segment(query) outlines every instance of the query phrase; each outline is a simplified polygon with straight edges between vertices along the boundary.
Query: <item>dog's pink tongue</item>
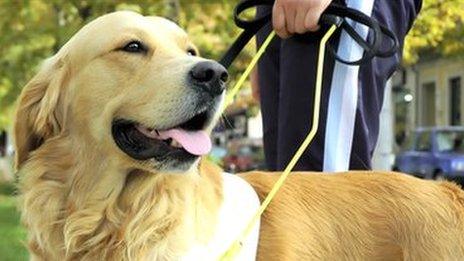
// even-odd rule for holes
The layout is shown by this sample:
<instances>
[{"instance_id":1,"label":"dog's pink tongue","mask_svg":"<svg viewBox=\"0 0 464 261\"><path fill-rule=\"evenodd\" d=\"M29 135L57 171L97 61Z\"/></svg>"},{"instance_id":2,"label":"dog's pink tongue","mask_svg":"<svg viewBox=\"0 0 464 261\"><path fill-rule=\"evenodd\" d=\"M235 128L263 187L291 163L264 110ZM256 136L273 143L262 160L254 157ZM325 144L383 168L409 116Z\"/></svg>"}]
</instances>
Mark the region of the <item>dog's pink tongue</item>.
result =
<instances>
[{"instance_id":1,"label":"dog's pink tongue","mask_svg":"<svg viewBox=\"0 0 464 261\"><path fill-rule=\"evenodd\" d=\"M166 131L160 131L159 133L161 138L164 139L172 138L182 145L185 150L194 155L204 155L210 152L212 146L211 141L209 137L205 131L188 131L180 129L171 129Z\"/></svg>"}]
</instances>

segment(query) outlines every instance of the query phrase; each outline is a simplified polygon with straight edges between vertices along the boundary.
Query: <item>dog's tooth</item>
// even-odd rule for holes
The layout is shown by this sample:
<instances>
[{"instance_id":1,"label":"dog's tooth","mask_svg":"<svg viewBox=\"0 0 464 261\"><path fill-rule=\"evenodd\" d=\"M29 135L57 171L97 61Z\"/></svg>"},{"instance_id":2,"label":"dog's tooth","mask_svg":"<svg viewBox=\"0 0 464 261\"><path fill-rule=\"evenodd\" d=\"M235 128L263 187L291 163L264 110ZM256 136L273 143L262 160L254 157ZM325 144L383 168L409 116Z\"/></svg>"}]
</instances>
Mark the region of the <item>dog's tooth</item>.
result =
<instances>
[{"instance_id":1,"label":"dog's tooth","mask_svg":"<svg viewBox=\"0 0 464 261\"><path fill-rule=\"evenodd\" d=\"M171 146L179 148L182 148L181 144L175 140L173 140Z\"/></svg>"}]
</instances>

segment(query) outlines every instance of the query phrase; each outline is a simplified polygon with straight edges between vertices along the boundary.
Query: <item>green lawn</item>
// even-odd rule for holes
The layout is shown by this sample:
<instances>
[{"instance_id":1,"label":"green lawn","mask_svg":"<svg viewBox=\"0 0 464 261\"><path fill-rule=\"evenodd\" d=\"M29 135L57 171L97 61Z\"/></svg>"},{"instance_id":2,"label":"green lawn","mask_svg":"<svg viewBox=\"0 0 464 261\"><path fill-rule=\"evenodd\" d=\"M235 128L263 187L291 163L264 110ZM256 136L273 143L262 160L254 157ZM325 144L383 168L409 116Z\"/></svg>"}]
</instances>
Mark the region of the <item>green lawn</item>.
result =
<instances>
[{"instance_id":1,"label":"green lawn","mask_svg":"<svg viewBox=\"0 0 464 261\"><path fill-rule=\"evenodd\" d=\"M16 207L16 201L15 197L11 195L11 189L5 189L3 183L0 187L0 261L19 261L28 259L28 255L24 245L25 243L26 234L24 228L20 226L19 218L19 214Z\"/></svg>"}]
</instances>

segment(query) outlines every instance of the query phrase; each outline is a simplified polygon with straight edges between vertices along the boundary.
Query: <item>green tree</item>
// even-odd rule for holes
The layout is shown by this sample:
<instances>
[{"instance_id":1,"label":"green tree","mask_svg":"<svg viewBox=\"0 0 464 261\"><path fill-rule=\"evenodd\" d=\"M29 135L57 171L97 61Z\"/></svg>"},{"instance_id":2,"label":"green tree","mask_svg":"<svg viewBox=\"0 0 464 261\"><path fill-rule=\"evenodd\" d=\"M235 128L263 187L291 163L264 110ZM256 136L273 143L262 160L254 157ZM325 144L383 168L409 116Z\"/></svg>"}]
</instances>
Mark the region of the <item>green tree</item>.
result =
<instances>
[{"instance_id":1,"label":"green tree","mask_svg":"<svg viewBox=\"0 0 464 261\"><path fill-rule=\"evenodd\" d=\"M42 61L54 53L76 32L85 24L91 20L106 13L118 10L131 10L139 12L145 15L157 15L167 17L179 23L181 27L186 29L204 57L218 59L235 38L239 31L233 23L232 12L236 1L199 1L177 0L99 0L95 1L79 0L28 0L22 1L6 0L0 2L0 26L1 30L0 45L0 129L5 128L11 123L12 112L14 103L22 88L33 75ZM237 61L232 70L233 74L243 69L254 49L249 48L241 58Z\"/></svg>"},{"instance_id":2,"label":"green tree","mask_svg":"<svg viewBox=\"0 0 464 261\"><path fill-rule=\"evenodd\" d=\"M423 7L411 31L406 39L404 54L404 60L406 64L412 64L416 62L422 57L433 55L446 56L455 56L464 54L464 0L423 0Z\"/></svg>"}]
</instances>

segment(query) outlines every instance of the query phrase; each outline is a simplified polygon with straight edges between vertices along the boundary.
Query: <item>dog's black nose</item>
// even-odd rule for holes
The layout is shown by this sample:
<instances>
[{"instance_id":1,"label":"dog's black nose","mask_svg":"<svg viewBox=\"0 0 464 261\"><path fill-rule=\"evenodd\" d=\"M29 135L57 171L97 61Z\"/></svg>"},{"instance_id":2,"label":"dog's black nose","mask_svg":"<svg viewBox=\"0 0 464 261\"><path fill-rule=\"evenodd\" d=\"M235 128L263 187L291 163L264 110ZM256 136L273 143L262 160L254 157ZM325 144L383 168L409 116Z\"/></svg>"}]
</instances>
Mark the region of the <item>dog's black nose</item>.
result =
<instances>
[{"instance_id":1,"label":"dog's black nose","mask_svg":"<svg viewBox=\"0 0 464 261\"><path fill-rule=\"evenodd\" d=\"M226 69L220 64L216 62L212 61L203 61L198 63L191 69L190 74L191 79L194 85L201 87L201 89L209 93L214 96L218 96L224 91L225 87L225 83L228 78L228 74Z\"/></svg>"}]
</instances>

